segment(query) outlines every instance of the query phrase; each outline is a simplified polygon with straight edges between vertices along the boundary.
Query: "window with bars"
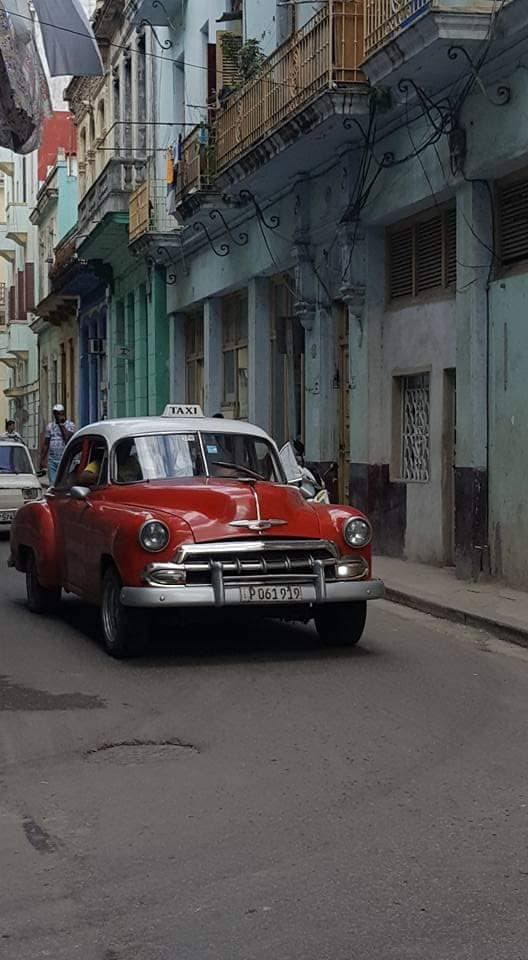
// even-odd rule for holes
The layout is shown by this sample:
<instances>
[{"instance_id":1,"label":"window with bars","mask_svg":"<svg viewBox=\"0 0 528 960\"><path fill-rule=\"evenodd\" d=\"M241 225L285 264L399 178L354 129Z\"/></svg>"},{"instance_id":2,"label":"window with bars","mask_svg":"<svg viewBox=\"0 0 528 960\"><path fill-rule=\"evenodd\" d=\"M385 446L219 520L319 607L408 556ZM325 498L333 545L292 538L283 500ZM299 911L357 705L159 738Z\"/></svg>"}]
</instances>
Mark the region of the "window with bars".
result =
<instances>
[{"instance_id":1,"label":"window with bars","mask_svg":"<svg viewBox=\"0 0 528 960\"><path fill-rule=\"evenodd\" d=\"M390 301L420 296L432 292L452 289L456 283L456 212L455 207L443 210L437 210L429 216L390 230L388 234L388 293Z\"/></svg>"},{"instance_id":2,"label":"window with bars","mask_svg":"<svg viewBox=\"0 0 528 960\"><path fill-rule=\"evenodd\" d=\"M430 375L426 373L415 375L398 377L401 402L400 414L401 422L400 469L400 478L405 481L426 482L430 480Z\"/></svg>"},{"instance_id":3,"label":"window with bars","mask_svg":"<svg viewBox=\"0 0 528 960\"><path fill-rule=\"evenodd\" d=\"M497 191L497 203L500 263L503 268L507 268L528 259L528 175L523 178L499 184Z\"/></svg>"},{"instance_id":4,"label":"window with bars","mask_svg":"<svg viewBox=\"0 0 528 960\"><path fill-rule=\"evenodd\" d=\"M204 332L203 315L187 316L185 327L186 359L186 401L190 403L196 403L203 407L204 403Z\"/></svg>"},{"instance_id":5,"label":"window with bars","mask_svg":"<svg viewBox=\"0 0 528 960\"><path fill-rule=\"evenodd\" d=\"M244 419L248 417L248 307L247 292L224 298L222 306L222 339L223 361L223 407L227 415Z\"/></svg>"}]
</instances>

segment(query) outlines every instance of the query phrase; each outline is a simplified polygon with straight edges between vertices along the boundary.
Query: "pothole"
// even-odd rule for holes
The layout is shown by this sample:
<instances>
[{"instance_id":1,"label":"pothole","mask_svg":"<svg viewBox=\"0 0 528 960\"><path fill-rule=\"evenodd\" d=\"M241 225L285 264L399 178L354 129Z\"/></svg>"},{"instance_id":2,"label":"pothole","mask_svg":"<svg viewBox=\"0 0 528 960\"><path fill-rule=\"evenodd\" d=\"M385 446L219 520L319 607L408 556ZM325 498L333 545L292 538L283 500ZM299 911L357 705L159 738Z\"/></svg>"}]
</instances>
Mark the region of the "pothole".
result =
<instances>
[{"instance_id":1,"label":"pothole","mask_svg":"<svg viewBox=\"0 0 528 960\"><path fill-rule=\"evenodd\" d=\"M94 763L108 763L125 765L141 764L151 762L169 761L181 759L195 755L200 752L196 746L177 739L161 740L135 740L104 744L87 752L85 756L88 761Z\"/></svg>"}]
</instances>

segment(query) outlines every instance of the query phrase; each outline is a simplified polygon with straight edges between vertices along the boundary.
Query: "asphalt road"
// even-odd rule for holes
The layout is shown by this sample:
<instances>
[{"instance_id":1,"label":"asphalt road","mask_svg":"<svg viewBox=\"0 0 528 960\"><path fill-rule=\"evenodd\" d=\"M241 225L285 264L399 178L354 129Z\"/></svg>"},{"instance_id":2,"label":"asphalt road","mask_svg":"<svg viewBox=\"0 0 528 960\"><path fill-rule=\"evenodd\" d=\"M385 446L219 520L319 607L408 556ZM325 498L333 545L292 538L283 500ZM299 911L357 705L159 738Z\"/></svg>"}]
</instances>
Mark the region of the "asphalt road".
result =
<instances>
[{"instance_id":1,"label":"asphalt road","mask_svg":"<svg viewBox=\"0 0 528 960\"><path fill-rule=\"evenodd\" d=\"M320 650L313 630L266 625L262 630L240 630L219 644L205 631L161 641L147 658L126 664L110 661L97 645L95 615L74 600L65 602L61 619L36 619L25 610L23 577L6 570L7 544L0 543L0 955L5 960L282 960L522 960L528 959L528 786L526 733L528 722L528 652L494 641L482 634L379 603L371 613L365 641L356 651Z\"/></svg>"}]
</instances>

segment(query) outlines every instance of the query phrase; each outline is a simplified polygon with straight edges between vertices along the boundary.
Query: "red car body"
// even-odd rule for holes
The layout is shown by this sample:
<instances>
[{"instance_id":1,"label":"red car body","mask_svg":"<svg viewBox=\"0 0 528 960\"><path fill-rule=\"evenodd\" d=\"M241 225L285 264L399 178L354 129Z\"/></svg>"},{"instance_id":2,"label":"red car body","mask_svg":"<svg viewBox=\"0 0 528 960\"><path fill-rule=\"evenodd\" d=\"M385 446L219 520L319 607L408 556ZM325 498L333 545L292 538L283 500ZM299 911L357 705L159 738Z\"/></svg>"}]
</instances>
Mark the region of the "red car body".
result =
<instances>
[{"instance_id":1,"label":"red car body","mask_svg":"<svg viewBox=\"0 0 528 960\"><path fill-rule=\"evenodd\" d=\"M43 501L28 504L19 511L11 533L11 565L27 575L30 606L38 613L50 608L64 589L93 604L102 604L104 622L106 590L114 589L108 602L106 631L130 637L126 644L108 642L109 653L130 646L132 608L239 605L243 584L258 584L260 599L279 601L284 594L267 588L297 586L285 594L296 603L277 604L277 615L308 620L323 607L323 601L339 601L334 612L346 602L360 604L383 595L383 584L372 579L370 542L355 549L344 537L345 524L352 519L365 519L355 508L308 502L296 486L288 485L281 474L277 448L266 434L251 425L192 419L182 425L151 418L140 421L115 421L84 428L67 446L56 484ZM166 443L177 437L200 446L200 451L215 449L209 438L221 433L226 441L258 443L272 460L275 483L254 476L226 477L204 475L117 482L115 451L120 439L139 436L157 440L157 432ZM106 478L90 489L77 486L98 443L105 460ZM143 526L154 521L168 540L160 549L146 549L142 537ZM203 464L211 454L203 452ZM206 474L213 468L202 466Z\"/></svg>"}]
</instances>

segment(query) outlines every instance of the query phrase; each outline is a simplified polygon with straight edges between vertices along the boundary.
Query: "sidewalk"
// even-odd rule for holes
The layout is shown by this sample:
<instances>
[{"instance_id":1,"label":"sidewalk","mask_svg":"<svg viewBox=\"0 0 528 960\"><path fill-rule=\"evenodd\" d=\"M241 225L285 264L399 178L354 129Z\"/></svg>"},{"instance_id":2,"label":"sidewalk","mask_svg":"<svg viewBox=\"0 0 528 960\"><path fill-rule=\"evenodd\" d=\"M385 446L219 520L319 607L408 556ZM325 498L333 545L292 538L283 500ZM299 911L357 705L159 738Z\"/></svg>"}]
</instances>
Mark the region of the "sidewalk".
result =
<instances>
[{"instance_id":1,"label":"sidewalk","mask_svg":"<svg viewBox=\"0 0 528 960\"><path fill-rule=\"evenodd\" d=\"M528 647L528 593L512 589L498 583L475 583L458 580L452 568L440 568L383 557L375 557L373 563L374 575L382 578L386 584L387 599L441 618L487 630L499 637Z\"/></svg>"}]
</instances>

